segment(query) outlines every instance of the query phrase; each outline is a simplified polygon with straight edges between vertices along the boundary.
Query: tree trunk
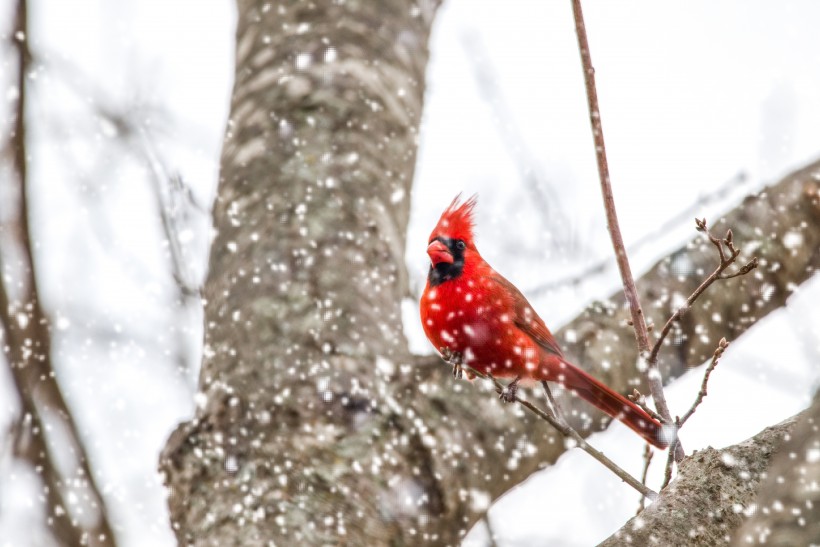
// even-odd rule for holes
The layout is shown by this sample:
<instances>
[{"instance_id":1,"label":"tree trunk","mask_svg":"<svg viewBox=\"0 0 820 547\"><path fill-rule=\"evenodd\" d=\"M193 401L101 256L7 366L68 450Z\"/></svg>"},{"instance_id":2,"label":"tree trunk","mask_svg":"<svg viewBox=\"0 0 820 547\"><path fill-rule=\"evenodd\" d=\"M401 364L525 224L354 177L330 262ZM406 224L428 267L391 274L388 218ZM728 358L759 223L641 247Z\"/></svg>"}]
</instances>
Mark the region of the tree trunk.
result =
<instances>
[{"instance_id":1,"label":"tree trunk","mask_svg":"<svg viewBox=\"0 0 820 547\"><path fill-rule=\"evenodd\" d=\"M205 292L205 349L199 387L204 397L196 419L175 433L162 466L170 480L172 518L180 543L251 544L272 540L282 544L319 544L341 540L356 545L413 542L425 537L453 543L459 528L443 526L462 505L449 500L437 482L421 416L433 412L430 400L414 401L416 390L396 378L414 378L401 323L400 302L409 291L402 259L428 52L427 41L438 2L380 1L265 2L238 1L237 69L214 218L216 229Z\"/></svg>"},{"instance_id":2,"label":"tree trunk","mask_svg":"<svg viewBox=\"0 0 820 547\"><path fill-rule=\"evenodd\" d=\"M239 1L236 77L214 218L216 229L205 293L205 344L197 416L174 431L161 457L174 530L182 544L347 544L351 545L456 544L492 500L562 453L565 446L548 426L499 403L484 385L452 381L449 368L436 359L410 356L401 330L400 303L407 293L404 244L430 29L437 2L268 2ZM706 308L704 322L714 337L739 335L759 317L783 304L790 285L802 282L817 265L820 223L817 207L791 181L782 199L750 198L728 222L749 227L734 231L737 242L750 233L761 242L755 253L780 252L755 233L748 210L767 217L770 226L800 226L808 250L776 257L782 267L760 272L776 287L768 299L754 299L761 280L730 280L732 297L712 301L725 318L718 326L709 319L718 309ZM595 306L558 334L571 354L589 368L598 367L604 354L611 364L605 379L623 391L636 374L633 337L623 325L622 292L611 301ZM698 245L678 252L637 283L656 324L669 309L663 290L686 292L704 276L697 268L716 261L711 250ZM664 364L676 373L703 361L715 348L694 335L695 311L682 323L674 356ZM604 423L586 406L596 430ZM746 301L754 313L736 311Z\"/></svg>"}]
</instances>

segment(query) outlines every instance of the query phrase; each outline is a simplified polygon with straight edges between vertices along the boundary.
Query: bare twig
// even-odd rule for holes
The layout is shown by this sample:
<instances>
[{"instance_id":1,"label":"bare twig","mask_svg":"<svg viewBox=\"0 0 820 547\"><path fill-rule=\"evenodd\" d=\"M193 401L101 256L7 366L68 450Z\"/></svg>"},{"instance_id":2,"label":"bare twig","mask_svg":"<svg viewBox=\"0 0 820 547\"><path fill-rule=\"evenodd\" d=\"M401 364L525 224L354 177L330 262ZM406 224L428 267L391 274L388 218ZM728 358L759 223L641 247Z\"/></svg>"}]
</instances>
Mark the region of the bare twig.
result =
<instances>
[{"instance_id":1,"label":"bare twig","mask_svg":"<svg viewBox=\"0 0 820 547\"><path fill-rule=\"evenodd\" d=\"M714 236L709 230L705 219L696 219L696 227L698 231L704 232L710 241L717 248L720 258L720 263L716 268L695 290L687 299L686 304L674 312L667 321L654 344L647 360L648 366L653 367L657 366L659 352L665 339L671 330L675 322L679 321L698 298L702 294L716 281L722 279L728 279L749 273L758 266L758 259L754 257L736 272L725 276L724 271L736 261L741 251L734 246L732 230L728 230L725 238L722 240Z\"/></svg>"},{"instance_id":2,"label":"bare twig","mask_svg":"<svg viewBox=\"0 0 820 547\"><path fill-rule=\"evenodd\" d=\"M654 454L649 444L645 444L644 449L643 456L644 464L642 473L641 478L641 483L645 485L647 480L648 472L649 467L653 458ZM638 514L644 509L645 505L645 497L642 496L639 502L639 506L636 514Z\"/></svg>"},{"instance_id":3,"label":"bare twig","mask_svg":"<svg viewBox=\"0 0 820 547\"><path fill-rule=\"evenodd\" d=\"M710 362L705 371L701 386L695 400L690 408L680 420L681 427L692 416L707 394L707 386L711 373L716 367L720 358L728 347L729 343L725 338L721 338Z\"/></svg>"},{"instance_id":4,"label":"bare twig","mask_svg":"<svg viewBox=\"0 0 820 547\"><path fill-rule=\"evenodd\" d=\"M116 546L116 541L108 519L103 498L92 474L88 457L76 424L59 387L51 363L48 324L33 285L35 277L29 267L28 293L24 297L25 305L11 303L2 279L0 279L0 326L5 334L5 356L17 391L21 399L22 412L30 414L33 423L25 444L16 448L18 454L31 463L34 468L42 470L41 476L47 492L47 513L61 544L80 545L74 538L86 534L92 538L91 546ZM77 529L73 523L63 496L62 488L72 480L61 475L52 452L43 436L54 427L43 427L43 410L49 410L59 425L59 433L67 438L69 446L56 446L64 452L74 455L79 479L85 486L91 505L96 513L96 521ZM16 309L26 309L29 318L23 327L12 312ZM30 259L30 247L24 254ZM0 259L0 272L4 268Z\"/></svg>"},{"instance_id":5,"label":"bare twig","mask_svg":"<svg viewBox=\"0 0 820 547\"><path fill-rule=\"evenodd\" d=\"M619 226L610 179L594 73L580 0L572 0L577 35L585 80L589 111L596 153L597 164L609 231L623 284L625 296L629 306L638 347L639 355L644 359L650 352L648 332L643 312L640 303ZM656 365L648 365L645 371L645 377L659 413L667 422L671 422L671 414L664 395L662 377ZM684 458L684 452L680 443L675 443L675 457L678 462Z\"/></svg>"},{"instance_id":6,"label":"bare twig","mask_svg":"<svg viewBox=\"0 0 820 547\"><path fill-rule=\"evenodd\" d=\"M676 447L681 445L677 434L670 445L666 465L665 467L664 480L661 486L661 491L671 482L672 476L672 468L675 461L675 457ZM680 421L679 417L676 417L675 422L678 431L680 427Z\"/></svg>"},{"instance_id":7,"label":"bare twig","mask_svg":"<svg viewBox=\"0 0 820 547\"><path fill-rule=\"evenodd\" d=\"M485 512L482 517L484 523L487 531L488 537L488 541L489 547L498 547L498 545L495 536L495 532L490 520L489 513Z\"/></svg>"},{"instance_id":8,"label":"bare twig","mask_svg":"<svg viewBox=\"0 0 820 547\"><path fill-rule=\"evenodd\" d=\"M743 266L737 271L733 273L719 276L719 279L723 280L727 279L731 279L737 277L747 274L758 266L758 261L757 257L753 257L748 263Z\"/></svg>"},{"instance_id":9,"label":"bare twig","mask_svg":"<svg viewBox=\"0 0 820 547\"><path fill-rule=\"evenodd\" d=\"M635 403L652 417L662 423L667 423L664 418L660 415L646 403L646 399L644 395L640 393L640 391L636 389L633 389L633 393L627 396L629 399Z\"/></svg>"},{"instance_id":10,"label":"bare twig","mask_svg":"<svg viewBox=\"0 0 820 547\"><path fill-rule=\"evenodd\" d=\"M656 367L660 350L675 322L679 321L699 297L715 282L722 279L729 279L747 274L758 266L758 259L754 257L734 273L728 274L723 274L737 259L741 252L734 244L733 234L730 228L723 240L713 235L709 229L705 219L696 219L696 229L704 233L717 250L720 260L716 268L695 290L687 299L686 304L674 312L662 329L653 347L647 360L649 366ZM684 415L682 419L678 417L675 422L678 429L690 418L707 394L707 385L711 373L717 365L718 361L729 344L726 340L722 337L705 372L700 391L691 407ZM662 488L668 484L672 475L672 458L667 461L664 480ZM674 445L680 446L676 438Z\"/></svg>"},{"instance_id":11,"label":"bare twig","mask_svg":"<svg viewBox=\"0 0 820 547\"><path fill-rule=\"evenodd\" d=\"M546 412L524 399L517 397L516 402L520 404L539 417L549 423L564 436L573 440L576 445L608 468L622 480L634 488L644 496L654 501L657 497L657 493L653 491L626 472L602 453L587 443L583 437L562 419L550 412ZM506 389L504 385L491 375L482 373L475 369L460 363L460 367L471 372L478 377L492 382L499 394ZM545 389L552 404L555 404L550 391L546 385ZM558 408L556 403L554 408Z\"/></svg>"}]
</instances>

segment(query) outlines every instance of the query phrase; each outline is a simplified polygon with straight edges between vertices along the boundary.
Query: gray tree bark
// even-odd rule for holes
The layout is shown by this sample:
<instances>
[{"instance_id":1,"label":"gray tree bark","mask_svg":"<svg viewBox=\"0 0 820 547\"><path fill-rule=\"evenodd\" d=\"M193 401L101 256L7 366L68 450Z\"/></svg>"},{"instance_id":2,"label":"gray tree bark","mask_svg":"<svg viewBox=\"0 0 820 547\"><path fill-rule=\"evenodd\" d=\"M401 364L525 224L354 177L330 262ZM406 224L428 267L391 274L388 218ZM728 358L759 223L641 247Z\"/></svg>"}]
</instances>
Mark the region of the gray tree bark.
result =
<instances>
[{"instance_id":1,"label":"gray tree bark","mask_svg":"<svg viewBox=\"0 0 820 547\"><path fill-rule=\"evenodd\" d=\"M750 510L761 481L765 477L773 455L792 434L800 415L766 429L743 443L718 450L710 447L696 452L682 461L678 476L662 491L659 499L629 521L615 534L601 543L601 547L611 547L625 545L727 545L734 532L744 520L744 513Z\"/></svg>"},{"instance_id":2,"label":"gray tree bark","mask_svg":"<svg viewBox=\"0 0 820 547\"><path fill-rule=\"evenodd\" d=\"M403 260L410 191L423 93L428 39L436 2L270 2L239 0L236 77L214 217L216 230L205 291L205 345L197 415L172 433L159 463L167 481L172 524L181 544L347 544L352 545L457 544L491 501L564 452L564 445L548 426L499 403L485 386L452 381L449 368L436 359L410 356L401 329L400 302L408 292ZM709 303L687 315L663 361L666 373L678 374L708 358L720 336L735 337L768 312L782 305L789 293L817 267L820 224L817 202L804 197L818 187L807 171L746 202L726 218L739 244L755 242L755 253L769 261L754 278L730 281ZM620 292L606 302L597 303L557 334L570 355L622 391L639 381L634 344ZM647 312L657 324L668 314L674 293L688 294L716 261L712 250L698 241L675 253L638 281ZM582 402L563 402L593 418L580 424L586 433L607 423ZM796 230L804 245L787 250L776 242L787 230ZM695 324L706 327L707 339L695 333Z\"/></svg>"},{"instance_id":3,"label":"gray tree bark","mask_svg":"<svg viewBox=\"0 0 820 547\"><path fill-rule=\"evenodd\" d=\"M811 406L803 415L773 460L759 489L759 493L747 512L752 515L734 535L733 545L738 546L764 544L772 546L820 545L820 391L818 391Z\"/></svg>"},{"instance_id":4,"label":"gray tree bark","mask_svg":"<svg viewBox=\"0 0 820 547\"><path fill-rule=\"evenodd\" d=\"M606 547L625 545L678 545L683 543L702 545L767 545L787 547L820 544L820 413L820 390L809 409L781 423L766 429L742 443L719 450L711 448L696 452L682 462L679 474L660 494L660 498L600 545Z\"/></svg>"}]
</instances>

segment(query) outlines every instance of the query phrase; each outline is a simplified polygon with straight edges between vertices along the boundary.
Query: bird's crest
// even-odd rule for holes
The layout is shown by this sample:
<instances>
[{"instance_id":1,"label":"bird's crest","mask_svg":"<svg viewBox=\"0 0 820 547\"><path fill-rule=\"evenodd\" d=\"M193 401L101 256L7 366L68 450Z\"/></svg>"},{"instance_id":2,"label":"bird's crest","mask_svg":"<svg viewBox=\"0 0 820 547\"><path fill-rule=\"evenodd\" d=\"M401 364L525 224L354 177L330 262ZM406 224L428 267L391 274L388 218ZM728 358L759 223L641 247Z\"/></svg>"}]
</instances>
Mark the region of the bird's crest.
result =
<instances>
[{"instance_id":1,"label":"bird's crest","mask_svg":"<svg viewBox=\"0 0 820 547\"><path fill-rule=\"evenodd\" d=\"M442 214L438 223L430 235L430 239L441 236L456 239L464 240L468 246L473 246L474 209L477 202L477 195L474 195L461 204L458 204L462 194L458 194L449 206Z\"/></svg>"}]
</instances>

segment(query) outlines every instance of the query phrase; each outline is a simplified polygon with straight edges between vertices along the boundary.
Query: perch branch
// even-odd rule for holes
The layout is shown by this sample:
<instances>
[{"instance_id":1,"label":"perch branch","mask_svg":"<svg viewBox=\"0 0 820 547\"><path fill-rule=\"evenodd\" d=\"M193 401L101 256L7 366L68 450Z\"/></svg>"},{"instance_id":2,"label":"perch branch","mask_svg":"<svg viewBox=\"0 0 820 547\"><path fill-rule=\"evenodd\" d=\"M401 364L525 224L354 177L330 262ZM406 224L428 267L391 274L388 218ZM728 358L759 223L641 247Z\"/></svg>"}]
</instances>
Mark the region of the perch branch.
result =
<instances>
[{"instance_id":1,"label":"perch branch","mask_svg":"<svg viewBox=\"0 0 820 547\"><path fill-rule=\"evenodd\" d=\"M571 439L582 449L610 470L622 480L634 488L645 497L654 501L657 497L657 493L653 491L626 472L601 452L593 447L576 431L555 414L543 410L524 399L517 397L516 401L537 416L550 424L564 436ZM456 368L463 368L478 377L493 383L498 393L502 393L505 389L504 385L491 375L482 373L475 369L463 364L458 364ZM557 409L557 405L552 397L549 387L544 386L551 403ZM446 348L442 348L442 353L445 361L450 363L450 357L447 353Z\"/></svg>"},{"instance_id":2,"label":"perch branch","mask_svg":"<svg viewBox=\"0 0 820 547\"><path fill-rule=\"evenodd\" d=\"M566 421L563 416L562 411L554 397L547 381L541 381L541 384L547 396L553 415L554 415L563 422L568 425Z\"/></svg>"}]
</instances>

